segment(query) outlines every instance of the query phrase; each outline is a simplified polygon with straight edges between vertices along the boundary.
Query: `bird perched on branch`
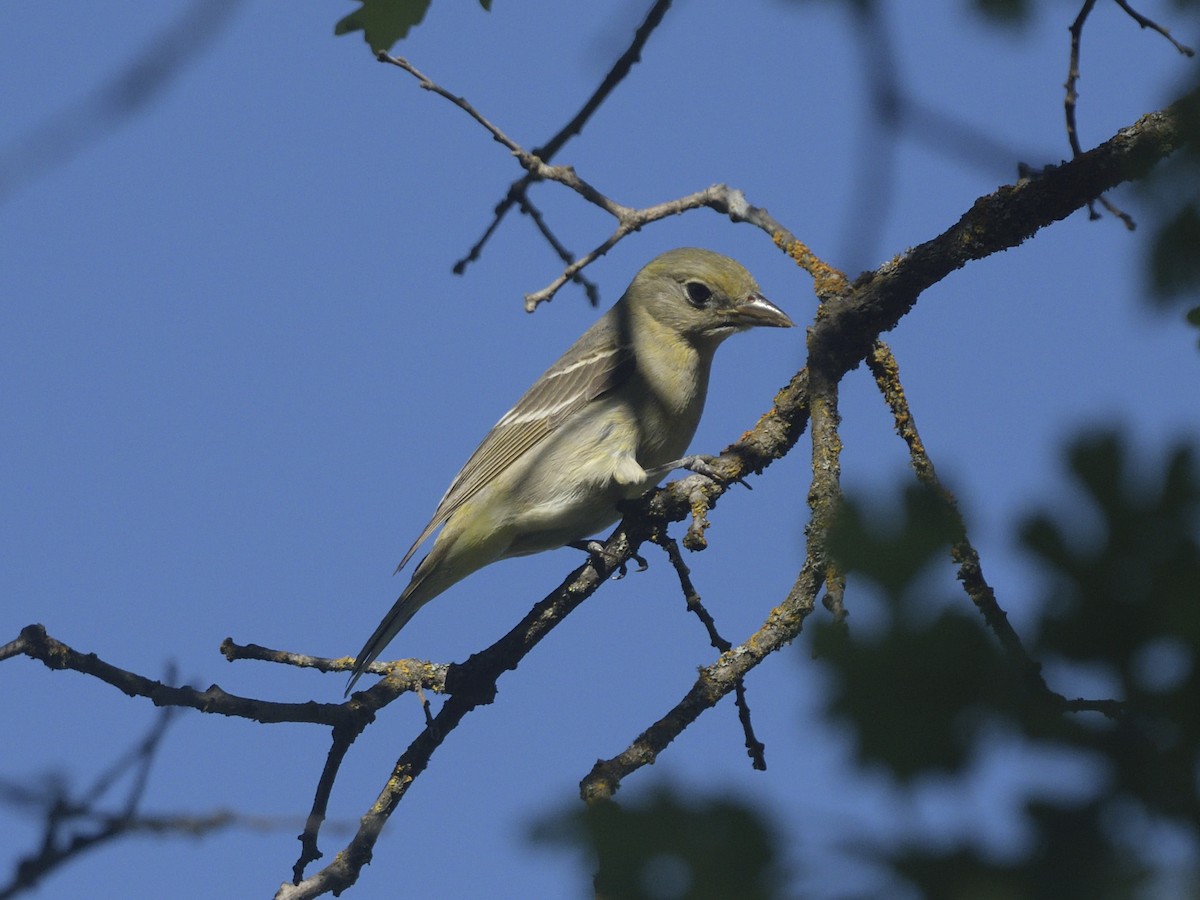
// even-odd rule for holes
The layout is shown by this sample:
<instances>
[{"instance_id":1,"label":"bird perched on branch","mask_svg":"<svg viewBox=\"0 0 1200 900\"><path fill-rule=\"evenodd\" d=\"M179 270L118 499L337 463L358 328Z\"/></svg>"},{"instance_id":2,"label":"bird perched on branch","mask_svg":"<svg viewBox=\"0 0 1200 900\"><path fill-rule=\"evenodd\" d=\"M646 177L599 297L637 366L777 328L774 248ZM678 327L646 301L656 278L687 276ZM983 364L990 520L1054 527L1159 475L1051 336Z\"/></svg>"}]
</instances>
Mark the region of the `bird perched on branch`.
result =
<instances>
[{"instance_id":1,"label":"bird perched on branch","mask_svg":"<svg viewBox=\"0 0 1200 900\"><path fill-rule=\"evenodd\" d=\"M672 469L702 467L697 457L683 457L698 424L705 401L712 360L718 344L733 333L758 326L790 327L794 324L784 312L763 297L752 275L736 261L711 251L683 247L658 256L639 271L621 299L587 330L521 397L497 423L451 483L431 519L399 564L398 572L429 537L441 526L429 554L417 565L410 582L358 654L347 695L367 667L420 608L467 575L495 561L564 546L595 534L619 520L617 502L644 494Z\"/></svg>"}]
</instances>

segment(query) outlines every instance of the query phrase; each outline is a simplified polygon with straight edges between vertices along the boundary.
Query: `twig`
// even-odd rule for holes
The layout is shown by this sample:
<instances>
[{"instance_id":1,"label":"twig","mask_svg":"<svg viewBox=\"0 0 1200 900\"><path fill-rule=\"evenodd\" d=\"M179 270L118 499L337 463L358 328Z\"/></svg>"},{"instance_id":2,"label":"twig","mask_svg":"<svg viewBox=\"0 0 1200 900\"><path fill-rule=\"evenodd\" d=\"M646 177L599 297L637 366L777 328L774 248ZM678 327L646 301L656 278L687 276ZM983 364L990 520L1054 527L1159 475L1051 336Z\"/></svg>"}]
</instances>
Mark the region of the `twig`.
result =
<instances>
[{"instance_id":1,"label":"twig","mask_svg":"<svg viewBox=\"0 0 1200 900\"><path fill-rule=\"evenodd\" d=\"M1077 83L1080 76L1080 50L1083 28L1097 0L1084 0L1079 12L1069 29L1071 35L1068 76L1064 86L1066 91L1064 106L1068 139L1075 159L1083 153L1078 135L1076 112L1078 98ZM1195 51L1175 40L1167 29L1134 10L1126 0L1115 0L1118 6L1122 9L1143 29L1150 28L1165 37L1180 53L1189 57L1194 56ZM1136 224L1132 217L1120 209L1101 194L1094 200L1088 200L1089 218L1093 220L1100 218L1094 207L1094 202L1099 201L1110 214L1121 220L1129 230L1136 230Z\"/></svg>"},{"instance_id":2,"label":"twig","mask_svg":"<svg viewBox=\"0 0 1200 900\"><path fill-rule=\"evenodd\" d=\"M640 27L636 30L633 41L609 71L598 87L571 120L544 144L534 149L533 154L549 162L570 138L581 133L583 127L612 91L630 72L634 64L640 61L642 49L671 6L671 0L656 0ZM513 205L525 203L528 188L538 179L528 173L509 187L505 197L494 207L493 216L482 237L470 248L467 256L457 261L453 268L455 274L462 274L470 263L478 259L485 245ZM568 253L563 262L571 263ZM596 304L589 291L589 299Z\"/></svg>"},{"instance_id":3,"label":"twig","mask_svg":"<svg viewBox=\"0 0 1200 900\"><path fill-rule=\"evenodd\" d=\"M617 206L624 212L616 215L618 226L615 232L597 247L567 267L561 275L544 288L525 296L526 311L532 311L541 303L549 301L559 289L585 267L604 255L623 238L653 222L694 209L709 208L727 217L735 223L746 222L766 232L786 252L791 252L789 248L805 246L764 209L751 205L741 191L723 184L717 184L696 193L641 209L633 209ZM837 289L844 282L835 284L821 279L834 271L805 249L806 253L793 256L817 279L817 295Z\"/></svg>"},{"instance_id":4,"label":"twig","mask_svg":"<svg viewBox=\"0 0 1200 900\"><path fill-rule=\"evenodd\" d=\"M171 21L166 28L154 34L120 71L101 83L85 97L47 118L29 132L13 141L0 153L0 205L20 189L52 169L63 164L157 100L188 68L204 58L204 51L214 45L231 22L240 5L239 0L196 0Z\"/></svg>"},{"instance_id":5,"label":"twig","mask_svg":"<svg viewBox=\"0 0 1200 900\"><path fill-rule=\"evenodd\" d=\"M1178 52L1188 57L1192 57L1196 54L1193 49L1177 41L1166 28L1160 25L1131 8L1126 0L1114 0L1142 29L1149 28L1155 31L1168 40Z\"/></svg>"},{"instance_id":6,"label":"twig","mask_svg":"<svg viewBox=\"0 0 1200 900\"><path fill-rule=\"evenodd\" d=\"M92 676L113 686L130 696L143 696L159 706L173 706L197 709L204 712L251 719L266 724L287 722L334 725L351 721L356 714L346 704L269 702L229 694L215 684L203 691L184 686L171 686L113 666L92 653L83 654L47 635L43 626L35 624L25 627L18 638L0 649L0 660L17 655L24 655L42 662L51 669L68 669Z\"/></svg>"},{"instance_id":7,"label":"twig","mask_svg":"<svg viewBox=\"0 0 1200 900\"><path fill-rule=\"evenodd\" d=\"M968 537L966 525L954 495L941 481L922 441L899 377L898 363L886 343L877 340L867 361L877 385L892 413L896 430L909 449L910 462L918 480L937 495L951 516L956 534L951 549L951 558L959 565L958 578L966 593L976 607L1031 691L1065 710L1076 711L1086 710L1099 711L1113 719L1124 711L1124 703L1106 700L1069 700L1050 689L1042 676L1040 664L1030 657L984 576L980 556Z\"/></svg>"},{"instance_id":8,"label":"twig","mask_svg":"<svg viewBox=\"0 0 1200 900\"><path fill-rule=\"evenodd\" d=\"M920 436L899 377L898 363L886 343L877 340L867 361L879 389L893 415L895 429L908 447L911 465L919 482L935 492L951 516L956 534L951 551L952 557L959 566L959 578L966 592L1006 651L1025 677L1044 686L1040 674L1040 665L1029 656L983 575L979 554L967 536L966 525L954 495L940 480Z\"/></svg>"},{"instance_id":9,"label":"twig","mask_svg":"<svg viewBox=\"0 0 1200 900\"><path fill-rule=\"evenodd\" d=\"M497 142L506 147L532 177L557 182L573 190L587 201L611 215L618 223L616 230L594 249L569 263L564 270L550 285L525 297L526 310L532 312L539 304L549 301L566 282L578 279L583 268L603 256L623 238L655 221L693 209L708 207L728 216L734 222L748 222L768 232L783 247L799 243L793 234L781 225L763 209L751 206L741 191L719 184L687 196L636 210L612 200L577 174L572 166L549 166L537 153L525 150L485 117L467 100L436 83L405 59L380 52L376 57L411 74L423 88L443 97L464 111L483 127ZM562 257L571 255L559 244L556 249Z\"/></svg>"},{"instance_id":10,"label":"twig","mask_svg":"<svg viewBox=\"0 0 1200 900\"><path fill-rule=\"evenodd\" d=\"M376 56L378 60L400 68L415 77L421 87L446 99L464 111L489 132L495 141L506 147L529 171L534 172L541 160L535 160L533 156L508 137L482 115L463 97L452 93L430 79L404 58L392 56L385 51L379 51Z\"/></svg>"},{"instance_id":11,"label":"twig","mask_svg":"<svg viewBox=\"0 0 1200 900\"><path fill-rule=\"evenodd\" d=\"M574 261L574 255L559 240L547 224L540 210L525 195L518 200L522 212L534 222L535 226L563 263L569 265ZM586 295L591 306L598 307L600 300L599 289L597 285L581 273L577 272L571 280L583 287Z\"/></svg>"},{"instance_id":12,"label":"twig","mask_svg":"<svg viewBox=\"0 0 1200 900\"><path fill-rule=\"evenodd\" d=\"M678 576L688 609L698 617L706 629L712 647L722 654L733 646L719 634L712 617L704 606L691 578L689 569L684 561L677 543L664 532L653 537L667 554ZM765 745L755 737L743 679L738 677L735 686L735 703L744 734L744 743L753 768L760 771L766 771Z\"/></svg>"},{"instance_id":13,"label":"twig","mask_svg":"<svg viewBox=\"0 0 1200 900\"><path fill-rule=\"evenodd\" d=\"M220 651L228 661L253 660L270 662L302 668L313 668L323 672L350 672L354 666L354 657L328 658L274 649L255 644L240 645L227 636L220 645ZM402 660L373 662L365 671L372 674L389 676L393 693L412 692L427 689L440 693L444 691L448 664L440 664L418 659L400 659Z\"/></svg>"},{"instance_id":14,"label":"twig","mask_svg":"<svg viewBox=\"0 0 1200 900\"><path fill-rule=\"evenodd\" d=\"M88 789L75 798L64 784L52 782L43 791L34 791L24 784L18 789L0 784L0 792L5 802L21 804L44 819L42 838L36 851L24 855L16 860L13 877L7 884L0 884L0 899L13 897L36 886L55 871L82 854L129 835L140 834L202 836L213 831L235 826L271 829L280 827L282 821L293 828L292 820L271 820L222 811L199 815L150 815L138 812L150 773L170 724L177 718L178 709L168 707L161 710L146 733L102 772ZM105 797L116 784L129 775L131 784L117 812L107 812L102 809Z\"/></svg>"}]
</instances>

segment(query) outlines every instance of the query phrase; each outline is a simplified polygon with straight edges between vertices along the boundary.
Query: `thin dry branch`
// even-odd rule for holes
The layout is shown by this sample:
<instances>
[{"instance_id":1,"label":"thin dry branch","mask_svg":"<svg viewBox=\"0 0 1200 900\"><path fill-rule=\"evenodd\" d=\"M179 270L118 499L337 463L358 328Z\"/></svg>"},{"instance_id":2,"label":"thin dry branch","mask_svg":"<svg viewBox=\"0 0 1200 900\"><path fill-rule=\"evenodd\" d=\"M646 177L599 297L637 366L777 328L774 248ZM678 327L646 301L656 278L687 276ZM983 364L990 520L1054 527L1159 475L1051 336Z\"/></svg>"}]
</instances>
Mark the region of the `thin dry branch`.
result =
<instances>
[{"instance_id":1,"label":"thin dry branch","mask_svg":"<svg viewBox=\"0 0 1200 900\"><path fill-rule=\"evenodd\" d=\"M775 406L713 462L726 481L685 479L650 495L623 521L600 555L592 558L495 645L446 672L447 701L398 760L390 778L347 847L325 868L298 884L281 887L278 897L312 897L349 886L369 860L380 830L439 745L469 711L494 699L497 679L521 660L554 626L635 553L641 543L670 522L687 519L700 501L709 508L735 478L759 471L788 452L808 424L811 397L821 403L821 434L833 433L837 381L866 357L880 334L894 327L916 302L923 290L970 261L1010 248L1119 183L1137 177L1176 149L1183 139L1181 106L1198 103L1199 91L1166 110L1146 116L1099 147L1041 177L982 198L952 228L852 283L826 272L826 294L809 333L809 365L775 396ZM767 656L797 637L822 585L837 583L823 556L823 501L814 508L807 557L795 587L755 633L707 666L686 696L605 770L584 781L588 796L609 795L624 775L651 760L705 710L736 688L737 681ZM73 668L161 705L179 705L266 721L304 721L353 727L355 714L373 714L374 700L392 679L354 697L350 704L257 704L213 688L206 692L171 688L74 652L33 626L0 650L0 660L23 652L55 668ZM823 272L765 212L748 206L739 193L726 190L709 205L738 221L752 221L813 269ZM828 488L817 492L823 500L836 494L836 476L820 460L836 462L835 444L821 436L814 443L814 477L830 478Z\"/></svg>"},{"instance_id":2,"label":"thin dry branch","mask_svg":"<svg viewBox=\"0 0 1200 900\"><path fill-rule=\"evenodd\" d=\"M608 96L640 60L642 51L651 34L656 30L671 5L672 0L656 0L640 27L636 30L633 41L605 76L601 83L572 119L549 140L533 150L534 155L549 162L570 139L582 132L583 127ZM504 198L494 207L493 218L481 237L470 249L467 256L456 262L453 268L454 274L462 274L470 263L476 260L508 211L517 203L524 212L529 187L538 179L529 172L510 186ZM564 248L552 241L552 246L568 265L572 260ZM592 292L588 291L589 300L596 306L597 301ZM544 236L549 239L549 232L540 226Z\"/></svg>"},{"instance_id":3,"label":"thin dry branch","mask_svg":"<svg viewBox=\"0 0 1200 900\"><path fill-rule=\"evenodd\" d=\"M610 798L625 777L654 760L695 719L733 689L737 681L769 654L797 638L823 584L840 586L840 575L827 564L823 540L836 491L836 404L830 409L831 386L868 356L880 334L890 329L909 311L922 291L970 261L1017 245L1044 226L1062 219L1114 185L1141 175L1152 165L1174 151L1184 139L1184 110L1200 101L1200 92L1194 92L1160 113L1150 114L1077 160L1047 172L1045 177L980 198L953 227L825 299L809 335L809 366L803 371L804 407L813 409L814 477L809 501L814 515L809 525L807 555L792 590L759 630L704 669L687 694L616 757L599 762L581 783L581 794L587 802ZM1065 701L1066 710L1094 709L1109 714L1113 705L1108 701Z\"/></svg>"},{"instance_id":4,"label":"thin dry branch","mask_svg":"<svg viewBox=\"0 0 1200 900\"><path fill-rule=\"evenodd\" d=\"M443 97L465 112L488 132L494 140L507 148L529 175L539 180L555 181L567 187L617 220L617 229L595 248L567 265L562 273L546 287L525 296L525 310L532 312L543 302L548 302L567 282L580 280L582 269L603 256L625 237L653 222L691 210L706 207L725 215L735 222L747 222L767 232L782 247L804 245L764 209L750 205L741 191L718 184L693 194L640 209L629 207L614 201L578 175L572 166L549 166L538 154L524 149L479 112L470 102L433 81L405 59L380 52L376 58L401 69L416 78L421 87ZM555 241L551 241L561 258L566 250ZM820 281L817 289L820 296L825 286Z\"/></svg>"},{"instance_id":5,"label":"thin dry branch","mask_svg":"<svg viewBox=\"0 0 1200 900\"><path fill-rule=\"evenodd\" d=\"M196 709L203 712L250 719L266 724L286 722L334 725L350 723L356 715L346 704L310 703L280 703L236 696L228 693L215 684L203 691L185 686L172 686L122 669L102 660L94 653L82 653L49 636L43 626L35 624L23 628L18 638L0 648L0 661L20 654L41 661L49 668L59 670L68 669L92 676L113 686L130 696L143 696L157 706L170 706Z\"/></svg>"},{"instance_id":6,"label":"thin dry branch","mask_svg":"<svg viewBox=\"0 0 1200 900\"><path fill-rule=\"evenodd\" d=\"M0 782L0 803L15 807L42 820L42 833L37 849L16 858L11 880L0 884L0 900L16 896L35 888L47 877L84 854L131 835L180 836L197 837L236 826L266 830L296 827L293 819L271 819L223 810L200 814L146 814L140 808L150 774L171 723L177 718L178 708L167 707L160 710L145 734L100 773L89 787L73 792L63 780L51 777L40 784ZM128 783L124 799L116 803L108 799L122 781Z\"/></svg>"},{"instance_id":7,"label":"thin dry branch","mask_svg":"<svg viewBox=\"0 0 1200 900\"><path fill-rule=\"evenodd\" d=\"M1079 157L1083 152L1078 135L1076 111L1078 99L1077 83L1080 77L1080 60L1082 33L1086 23L1095 6L1096 0L1084 0L1079 12L1069 28L1071 37L1068 74L1065 89L1064 109L1068 139L1074 157ZM1194 50L1176 41L1167 29L1133 9L1126 0L1115 0L1118 6L1128 14L1142 29L1149 28L1164 36L1180 53L1189 57L1194 56ZM1121 210L1103 195L1087 202L1089 217L1094 220L1100 218L1094 207L1094 202L1100 202L1110 214L1122 221L1129 230L1135 230L1136 224L1130 215Z\"/></svg>"},{"instance_id":8,"label":"thin dry branch","mask_svg":"<svg viewBox=\"0 0 1200 900\"><path fill-rule=\"evenodd\" d=\"M1195 51L1191 48L1182 44L1173 37L1168 29L1138 12L1131 7L1126 0L1115 0L1118 6L1123 10L1143 29L1148 28L1156 32L1170 42L1179 53L1188 57L1194 57Z\"/></svg>"},{"instance_id":9,"label":"thin dry branch","mask_svg":"<svg viewBox=\"0 0 1200 900\"><path fill-rule=\"evenodd\" d=\"M1040 664L1031 658L996 598L994 590L984 577L981 558L968 536L966 524L954 495L941 480L921 438L899 377L899 366L890 348L882 341L877 341L868 359L868 364L878 387L892 413L896 431L908 447L911 467L920 482L934 491L944 505L954 524L956 534L950 556L959 567L958 578L965 592L976 607L1033 694L1065 711L1097 711L1113 719L1122 713L1125 704L1109 700L1070 700L1050 689L1042 676Z\"/></svg>"},{"instance_id":10,"label":"thin dry branch","mask_svg":"<svg viewBox=\"0 0 1200 900\"><path fill-rule=\"evenodd\" d=\"M662 546L676 572L688 609L696 615L704 626L714 649L721 653L731 649L732 645L718 633L714 619L704 606L692 580L690 570L686 564L676 542L664 532L651 538ZM744 680L739 678L735 686L735 703L744 735L744 743L753 768L760 771L766 771L765 746L754 734L751 712L747 701Z\"/></svg>"},{"instance_id":11,"label":"thin dry branch","mask_svg":"<svg viewBox=\"0 0 1200 900\"><path fill-rule=\"evenodd\" d=\"M4 203L19 190L55 168L63 165L135 115L154 103L192 66L205 58L205 52L216 44L232 22L242 3L238 0L196 0L177 14L166 27L152 35L121 69L101 82L84 97L48 117L29 132L10 141L0 152L0 204Z\"/></svg>"}]
</instances>

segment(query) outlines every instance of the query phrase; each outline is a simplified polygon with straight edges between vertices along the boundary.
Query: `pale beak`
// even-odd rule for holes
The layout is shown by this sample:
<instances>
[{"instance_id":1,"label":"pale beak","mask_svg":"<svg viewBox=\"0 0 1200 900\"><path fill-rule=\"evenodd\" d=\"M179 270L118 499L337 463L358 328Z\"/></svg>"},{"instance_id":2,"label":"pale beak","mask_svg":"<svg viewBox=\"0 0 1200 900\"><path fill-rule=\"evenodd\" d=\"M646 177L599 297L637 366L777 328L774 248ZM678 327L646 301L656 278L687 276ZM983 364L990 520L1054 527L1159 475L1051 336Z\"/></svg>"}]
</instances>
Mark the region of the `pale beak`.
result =
<instances>
[{"instance_id":1,"label":"pale beak","mask_svg":"<svg viewBox=\"0 0 1200 900\"><path fill-rule=\"evenodd\" d=\"M795 323L778 307L758 293L752 293L745 296L730 313L730 320L739 327L744 328L760 326L783 327L793 327Z\"/></svg>"}]
</instances>

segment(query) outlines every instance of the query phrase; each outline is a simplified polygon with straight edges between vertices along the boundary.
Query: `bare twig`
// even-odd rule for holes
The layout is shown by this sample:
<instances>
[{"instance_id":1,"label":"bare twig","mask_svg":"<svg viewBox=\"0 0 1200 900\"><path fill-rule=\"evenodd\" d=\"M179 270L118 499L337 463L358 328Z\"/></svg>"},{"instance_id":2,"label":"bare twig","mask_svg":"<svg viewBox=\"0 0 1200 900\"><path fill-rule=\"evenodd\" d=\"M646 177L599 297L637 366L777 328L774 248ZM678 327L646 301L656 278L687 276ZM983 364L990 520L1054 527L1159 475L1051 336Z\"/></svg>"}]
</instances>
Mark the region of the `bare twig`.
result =
<instances>
[{"instance_id":1,"label":"bare twig","mask_svg":"<svg viewBox=\"0 0 1200 900\"><path fill-rule=\"evenodd\" d=\"M543 289L525 296L526 311L533 311L540 303L549 301L558 290L581 270L605 254L623 238L643 228L650 223L694 209L709 208L728 217L733 222L744 222L754 225L769 234L786 253L792 246L803 246L799 240L764 209L751 205L741 191L723 184L717 184L696 193L641 209L620 208L625 212L616 216L619 224L615 232L597 247L567 267L562 274ZM811 254L794 256L799 262L818 279L817 291L819 295L830 286L820 280L822 275L832 271Z\"/></svg>"},{"instance_id":2,"label":"bare twig","mask_svg":"<svg viewBox=\"0 0 1200 900\"><path fill-rule=\"evenodd\" d=\"M1170 42L1179 53L1188 57L1192 57L1196 54L1193 49L1177 41L1165 27L1146 17L1132 8L1126 0L1115 0L1118 6L1122 9L1143 29L1149 28L1162 36Z\"/></svg>"},{"instance_id":3,"label":"bare twig","mask_svg":"<svg viewBox=\"0 0 1200 900\"><path fill-rule=\"evenodd\" d=\"M1079 63L1082 32L1085 23L1097 0L1085 0L1080 12L1070 28L1071 44L1069 68L1064 105L1067 122L1068 138L1075 158L1083 152L1078 137L1076 118L1076 107L1078 96L1076 85L1080 74ZM1122 221L1129 230L1134 230L1136 225L1131 216L1123 212L1103 196L1088 201L1089 218L1093 221L1102 217L1095 210L1095 202L1100 202L1108 212Z\"/></svg>"},{"instance_id":4,"label":"bare twig","mask_svg":"<svg viewBox=\"0 0 1200 900\"><path fill-rule=\"evenodd\" d=\"M909 449L910 462L918 480L937 495L950 515L956 533L950 556L959 565L958 578L967 594L1033 693L1067 711L1097 711L1114 718L1124 710L1122 702L1106 700L1068 700L1048 687L1041 673L1041 665L1030 657L984 576L980 556L968 537L966 525L954 495L939 478L921 438L899 377L898 363L886 343L877 340L867 361L879 389L892 413L896 430Z\"/></svg>"},{"instance_id":5,"label":"bare twig","mask_svg":"<svg viewBox=\"0 0 1200 900\"><path fill-rule=\"evenodd\" d=\"M266 830L295 826L294 821L254 817L223 810L205 814L150 815L139 810L150 773L171 722L177 718L178 710L170 707L161 709L146 733L102 772L89 788L74 796L66 784L54 778L40 790L21 785L0 784L0 801L24 807L26 813L43 818L43 834L37 850L17 858L12 879L0 886L0 900L31 890L52 873L81 855L120 838L136 834L201 836L230 827L248 827ZM120 781L129 779L128 791L115 812L105 810L106 797Z\"/></svg>"},{"instance_id":6,"label":"bare twig","mask_svg":"<svg viewBox=\"0 0 1200 900\"><path fill-rule=\"evenodd\" d=\"M809 365L776 395L774 407L715 461L733 476L760 470L789 451L807 425L811 393L824 403L822 432L832 426L829 388L865 358L881 333L890 329L912 308L921 292L967 262L1014 246L1116 184L1141 175L1184 141L1182 108L1197 101L1197 91L1162 112L1148 115L1094 150L1038 178L979 199L959 222L942 234L826 296L809 333ZM677 482L647 497L636 515L627 516L599 555L576 572L497 644L447 672L445 684L450 697L401 757L352 840L327 867L299 884L281 887L280 897L310 897L349 886L368 862L380 830L440 744L468 711L495 698L497 677L515 665L565 615L591 593L657 529L691 514L693 496ZM822 585L828 587L831 575L823 557L823 503L814 506L807 556L796 585L755 634L702 669L688 694L609 766L603 763L583 785L586 796L611 794L624 774L651 760L706 709L736 688L737 679L798 635ZM167 687L78 653L46 637L44 630L33 625L0 650L0 660L23 653L55 669L73 668L163 705L179 705L270 721L304 721L352 727L357 715L371 715L393 678L354 696L349 704L256 704L215 689L203 692ZM773 221L755 211L743 202L724 211L736 221ZM768 226L764 228L784 246L794 238ZM713 480L705 490L717 498L726 488Z\"/></svg>"},{"instance_id":7,"label":"bare twig","mask_svg":"<svg viewBox=\"0 0 1200 900\"><path fill-rule=\"evenodd\" d=\"M525 297L526 310L532 312L540 304L548 301L569 281L578 280L583 269L604 255L625 237L653 222L694 209L707 207L728 216L734 222L748 222L768 232L783 247L800 243L793 234L781 225L764 209L751 206L741 191L719 184L687 196L636 210L612 200L577 174L571 166L549 166L537 153L525 150L485 117L467 100L436 83L405 59L380 52L376 57L411 74L423 88L447 99L474 119L499 143L506 147L530 175L540 180L555 181L573 190L587 201L611 215L618 223L616 230L597 247L567 265L562 273L548 286ZM560 245L556 245L560 257L571 255Z\"/></svg>"},{"instance_id":8,"label":"bare twig","mask_svg":"<svg viewBox=\"0 0 1200 900\"><path fill-rule=\"evenodd\" d=\"M1064 106L1068 138L1074 157L1079 157L1083 152L1078 135L1076 112L1078 97L1077 83L1080 76L1080 51L1083 28L1097 0L1084 0L1079 12L1069 29L1071 35L1068 76L1064 86L1066 91ZM1165 28L1134 10L1126 0L1114 0L1142 29L1149 28L1164 36L1180 53L1190 57L1194 55L1194 50L1176 41ZM1094 207L1094 202L1099 201L1110 214L1122 221L1129 230L1135 230L1136 224L1132 217L1117 207L1102 194L1095 201L1088 201L1089 217L1094 220L1100 218Z\"/></svg>"},{"instance_id":9,"label":"bare twig","mask_svg":"<svg viewBox=\"0 0 1200 900\"><path fill-rule=\"evenodd\" d=\"M656 0L642 24L636 31L632 42L610 70L597 88L571 120L544 144L534 149L533 154L549 162L570 138L581 133L583 127L612 91L628 74L641 57L641 52L650 36L659 25L671 5L672 0ZM509 187L505 197L495 207L492 219L481 238L471 247L467 255L455 263L453 270L456 274L462 274L468 265L479 257L484 247L504 217L514 204L525 205L528 188L538 179L528 173ZM559 246L551 242L560 257L565 256ZM563 261L569 264L573 259L569 251ZM589 292L589 300L595 305L596 301Z\"/></svg>"},{"instance_id":10,"label":"bare twig","mask_svg":"<svg viewBox=\"0 0 1200 900\"><path fill-rule=\"evenodd\" d=\"M1029 656L996 599L993 591L984 578L978 553L967 536L966 527L954 495L940 480L920 436L899 377L898 363L886 343L877 340L867 361L879 389L892 412L895 429L908 447L911 465L919 481L934 491L946 508L954 523L956 535L951 551L953 559L960 565L959 578L966 592L1006 651L1027 678L1041 682L1040 666Z\"/></svg>"},{"instance_id":11,"label":"bare twig","mask_svg":"<svg viewBox=\"0 0 1200 900\"><path fill-rule=\"evenodd\" d=\"M535 173L539 166L544 164L509 138L479 112L464 97L454 94L433 81L414 66L405 58L392 56L385 51L379 51L376 57L380 62L384 62L400 68L415 77L421 87L446 99L461 109L489 132L495 141L506 147L526 168Z\"/></svg>"},{"instance_id":12,"label":"bare twig","mask_svg":"<svg viewBox=\"0 0 1200 900\"><path fill-rule=\"evenodd\" d=\"M159 32L155 33L118 73L103 82L85 97L50 117L0 152L0 203L4 202L18 190L53 168L62 165L158 98L192 65L203 58L203 51L214 45L229 24L240 4L237 0L196 0Z\"/></svg>"},{"instance_id":13,"label":"bare twig","mask_svg":"<svg viewBox=\"0 0 1200 900\"><path fill-rule=\"evenodd\" d=\"M323 672L351 672L355 663L354 657L327 658L269 648L256 644L239 645L228 636L220 645L220 651L229 661L254 660L270 662L302 668L313 668ZM418 659L403 659L386 662L373 662L365 671L372 674L389 676L392 693L411 692L426 689L441 693L445 688L445 680L449 666Z\"/></svg>"},{"instance_id":14,"label":"bare twig","mask_svg":"<svg viewBox=\"0 0 1200 900\"><path fill-rule=\"evenodd\" d=\"M653 538L666 552L678 576L688 609L698 617L708 633L711 645L722 654L733 646L719 634L712 617L704 606L691 578L690 571L683 559L677 543L664 532ZM766 771L765 745L756 738L752 725L750 709L747 702L744 679L738 678L735 685L735 703L744 734L744 743L753 768L760 771Z\"/></svg>"},{"instance_id":15,"label":"bare twig","mask_svg":"<svg viewBox=\"0 0 1200 900\"><path fill-rule=\"evenodd\" d=\"M525 195L518 200L522 212L532 220L539 231L564 264L570 265L574 260L574 254L566 248L549 227L540 211ZM599 288L596 284L578 271L571 280L583 287L589 302L593 307L597 307L600 302Z\"/></svg>"},{"instance_id":16,"label":"bare twig","mask_svg":"<svg viewBox=\"0 0 1200 900\"><path fill-rule=\"evenodd\" d=\"M0 648L0 661L19 654L39 660L52 669L68 669L92 676L117 688L127 695L145 697L158 706L173 706L196 709L205 712L251 719L267 724L287 722L335 725L350 721L356 715L346 704L284 703L258 700L229 694L215 684L203 691L184 686L171 686L119 668L104 661L92 653L81 653L49 636L42 625L31 625L24 628L17 639Z\"/></svg>"}]
</instances>

